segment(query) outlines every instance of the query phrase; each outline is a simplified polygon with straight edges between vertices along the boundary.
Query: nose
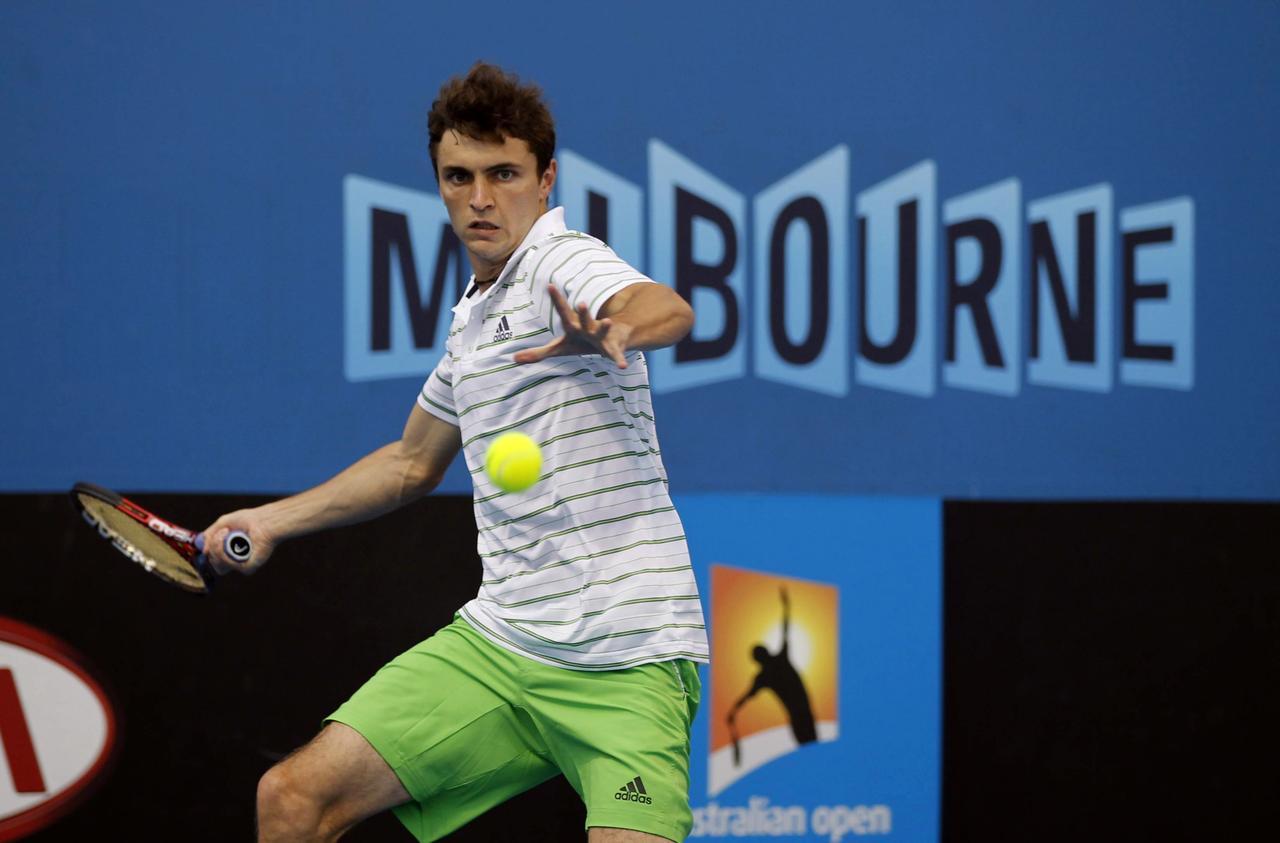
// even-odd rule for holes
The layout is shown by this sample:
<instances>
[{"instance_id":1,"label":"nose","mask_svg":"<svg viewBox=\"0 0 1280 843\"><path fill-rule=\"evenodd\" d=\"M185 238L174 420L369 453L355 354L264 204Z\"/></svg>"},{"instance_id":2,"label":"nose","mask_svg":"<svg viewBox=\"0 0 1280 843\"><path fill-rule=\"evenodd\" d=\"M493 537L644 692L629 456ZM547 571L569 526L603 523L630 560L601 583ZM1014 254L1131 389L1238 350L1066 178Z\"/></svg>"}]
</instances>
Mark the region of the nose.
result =
<instances>
[{"instance_id":1,"label":"nose","mask_svg":"<svg viewBox=\"0 0 1280 843\"><path fill-rule=\"evenodd\" d=\"M472 209L476 211L481 211L492 206L493 203L491 194L487 190L484 179L477 179L473 181L471 193L469 199L469 203Z\"/></svg>"}]
</instances>

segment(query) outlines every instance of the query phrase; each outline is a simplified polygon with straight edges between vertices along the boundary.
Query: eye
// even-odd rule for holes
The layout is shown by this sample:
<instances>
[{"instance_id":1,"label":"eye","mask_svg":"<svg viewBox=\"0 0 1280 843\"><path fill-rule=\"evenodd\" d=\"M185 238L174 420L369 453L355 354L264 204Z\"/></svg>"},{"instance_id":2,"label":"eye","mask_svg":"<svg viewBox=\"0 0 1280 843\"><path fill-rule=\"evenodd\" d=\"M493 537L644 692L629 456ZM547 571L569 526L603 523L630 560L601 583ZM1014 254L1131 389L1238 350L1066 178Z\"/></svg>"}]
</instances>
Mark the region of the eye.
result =
<instances>
[{"instance_id":1,"label":"eye","mask_svg":"<svg viewBox=\"0 0 1280 843\"><path fill-rule=\"evenodd\" d=\"M465 173L455 171L447 174L445 178L450 184L457 185L464 184L467 180L467 174Z\"/></svg>"},{"instance_id":2,"label":"eye","mask_svg":"<svg viewBox=\"0 0 1280 843\"><path fill-rule=\"evenodd\" d=\"M515 171L508 169L497 170L495 175L499 181L506 182L512 181L516 176Z\"/></svg>"}]
</instances>

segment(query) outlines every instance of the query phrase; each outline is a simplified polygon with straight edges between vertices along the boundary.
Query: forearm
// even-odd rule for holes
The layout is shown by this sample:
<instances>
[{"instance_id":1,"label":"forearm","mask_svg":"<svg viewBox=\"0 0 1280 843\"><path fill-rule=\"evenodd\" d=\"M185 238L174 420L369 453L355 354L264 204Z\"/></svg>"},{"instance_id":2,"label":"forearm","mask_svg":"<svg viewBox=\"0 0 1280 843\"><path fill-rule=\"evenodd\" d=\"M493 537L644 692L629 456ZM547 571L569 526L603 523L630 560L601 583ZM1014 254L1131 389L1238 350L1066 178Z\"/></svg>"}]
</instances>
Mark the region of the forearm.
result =
<instances>
[{"instance_id":1,"label":"forearm","mask_svg":"<svg viewBox=\"0 0 1280 843\"><path fill-rule=\"evenodd\" d=\"M276 542L324 529L365 521L395 509L429 492L438 483L439 477L428 477L420 465L407 454L401 442L393 442L369 454L326 482L301 493L264 505L258 512L263 527Z\"/></svg>"},{"instance_id":2,"label":"forearm","mask_svg":"<svg viewBox=\"0 0 1280 843\"><path fill-rule=\"evenodd\" d=\"M671 289L661 284L635 285L635 293L627 298L621 308L605 315L615 324L625 325L627 330L626 350L648 351L673 345L688 335L693 325L694 317L692 309L687 302Z\"/></svg>"}]
</instances>

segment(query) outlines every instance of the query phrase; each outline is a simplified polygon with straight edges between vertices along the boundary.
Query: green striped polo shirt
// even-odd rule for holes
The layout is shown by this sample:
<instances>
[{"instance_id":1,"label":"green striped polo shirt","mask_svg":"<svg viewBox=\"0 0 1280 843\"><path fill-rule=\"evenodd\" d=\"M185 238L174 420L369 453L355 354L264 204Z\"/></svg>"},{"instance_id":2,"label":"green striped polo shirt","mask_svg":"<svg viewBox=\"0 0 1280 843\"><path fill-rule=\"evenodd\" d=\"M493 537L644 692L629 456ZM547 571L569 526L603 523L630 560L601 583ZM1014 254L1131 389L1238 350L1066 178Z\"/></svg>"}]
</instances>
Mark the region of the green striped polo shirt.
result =
<instances>
[{"instance_id":1,"label":"green striped polo shirt","mask_svg":"<svg viewBox=\"0 0 1280 843\"><path fill-rule=\"evenodd\" d=\"M562 208L543 214L509 261L500 278L484 292L464 297L455 308L445 354L417 398L422 409L460 428L465 459L474 483L474 505L483 578L478 595L461 609L463 616L496 644L547 663L578 669L603 670L677 658L706 661L709 653L703 615L682 525L670 498L655 425L646 362L641 352L629 352L625 370L599 354L556 357L530 364L514 363L514 352L543 345L563 332L546 286L554 281L573 307L585 301L594 316L613 294L633 283L652 283L599 240L564 228ZM493 486L483 469L485 450L496 436L511 429L526 433L541 445L544 461L540 482L523 493L505 493Z\"/></svg>"}]
</instances>

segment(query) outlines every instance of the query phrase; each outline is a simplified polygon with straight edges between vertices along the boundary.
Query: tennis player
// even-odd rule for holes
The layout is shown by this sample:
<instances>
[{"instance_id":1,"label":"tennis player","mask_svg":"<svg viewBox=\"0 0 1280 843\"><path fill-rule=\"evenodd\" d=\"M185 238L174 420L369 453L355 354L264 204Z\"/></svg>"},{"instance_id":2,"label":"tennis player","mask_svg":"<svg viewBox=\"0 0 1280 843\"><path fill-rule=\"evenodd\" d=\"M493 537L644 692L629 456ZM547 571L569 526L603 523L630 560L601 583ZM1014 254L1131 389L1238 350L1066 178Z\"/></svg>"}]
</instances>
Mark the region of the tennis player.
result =
<instances>
[{"instance_id":1,"label":"tennis player","mask_svg":"<svg viewBox=\"0 0 1280 843\"><path fill-rule=\"evenodd\" d=\"M428 119L431 158L453 229L467 250L474 274L455 309L444 357L426 380L399 440L373 452L320 486L258 508L229 513L208 528L216 568L252 573L289 537L372 518L430 493L460 449L472 474L483 585L448 626L387 664L332 715L316 738L267 772L259 783L257 811L260 840L332 840L365 818L390 807L419 841L437 840L503 800L562 773L586 803L589 842L684 840L692 821L688 800L689 729L701 695L695 664L709 659L704 621L681 524L670 499L654 424L644 351L674 344L692 329L693 311L679 295L629 266L599 240L565 229L562 209L547 209L556 174L554 123L537 87L482 62L443 86ZM508 429L527 433L544 448L541 482L522 494L502 493L482 471L487 444ZM221 553L222 537L231 529L245 530L254 542L254 557L239 566Z\"/></svg>"}]
</instances>

